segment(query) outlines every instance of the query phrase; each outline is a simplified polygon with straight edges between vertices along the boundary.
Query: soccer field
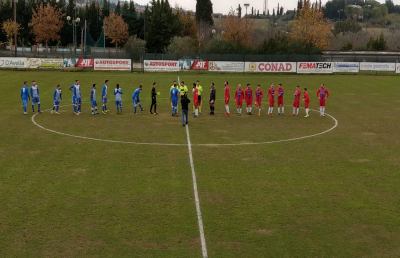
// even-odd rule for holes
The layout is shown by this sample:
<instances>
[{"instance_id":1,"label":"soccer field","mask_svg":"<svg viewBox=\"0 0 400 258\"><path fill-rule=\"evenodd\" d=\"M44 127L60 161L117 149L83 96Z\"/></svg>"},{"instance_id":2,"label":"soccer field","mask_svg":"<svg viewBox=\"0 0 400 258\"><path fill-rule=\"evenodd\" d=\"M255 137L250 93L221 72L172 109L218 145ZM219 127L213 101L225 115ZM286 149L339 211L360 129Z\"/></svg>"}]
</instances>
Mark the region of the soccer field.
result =
<instances>
[{"instance_id":1,"label":"soccer field","mask_svg":"<svg viewBox=\"0 0 400 258\"><path fill-rule=\"evenodd\" d=\"M185 73L155 74L84 72L46 72L0 71L0 84L2 109L0 113L0 257L203 257L206 251L209 257L400 257L400 94L399 76L350 75L288 75ZM286 116L266 116L266 97L262 116L223 116L223 80L229 80L232 94L237 83L262 84L265 91L270 83L283 83L286 90ZM189 117L189 128L182 127L179 119L170 116L169 91L171 83L179 77L189 85L199 79L205 90L204 97L208 99L210 81L215 81L217 89L216 117L208 116L208 104L203 105L203 114L198 118ZM39 115L23 115L19 93L23 80L37 80L40 87L42 110L52 108L52 95L56 84L60 83L63 91L62 115L52 115L47 111ZM110 93L118 82L124 91L123 99L124 113L116 116L112 96L110 104L111 114L91 117L88 101L90 85L97 82L98 91L106 78L110 80ZM325 83L331 93L327 108L330 116L324 117L313 111L308 118L290 116L293 91L296 85L309 88L312 108L318 110L316 91L320 83ZM69 87L78 78L81 82L83 93L83 113L79 116L73 115ZM142 96L146 111L133 116L131 94L140 82L144 85ZM158 82L160 116L149 115L151 83ZM204 242L202 242L199 228L204 230Z\"/></svg>"}]
</instances>

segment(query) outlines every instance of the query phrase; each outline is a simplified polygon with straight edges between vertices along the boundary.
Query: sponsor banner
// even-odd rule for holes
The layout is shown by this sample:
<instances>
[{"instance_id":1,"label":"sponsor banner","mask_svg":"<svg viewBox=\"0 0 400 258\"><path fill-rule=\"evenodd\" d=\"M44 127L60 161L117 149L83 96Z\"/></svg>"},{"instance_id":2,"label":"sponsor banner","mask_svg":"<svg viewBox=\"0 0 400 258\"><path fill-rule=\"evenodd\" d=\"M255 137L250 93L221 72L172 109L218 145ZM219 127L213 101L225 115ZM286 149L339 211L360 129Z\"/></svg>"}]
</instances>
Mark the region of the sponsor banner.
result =
<instances>
[{"instance_id":1,"label":"sponsor banner","mask_svg":"<svg viewBox=\"0 0 400 258\"><path fill-rule=\"evenodd\" d=\"M28 60L27 58L23 58L5 57L0 57L0 68L14 68L23 69L28 67Z\"/></svg>"},{"instance_id":2,"label":"sponsor banner","mask_svg":"<svg viewBox=\"0 0 400 258\"><path fill-rule=\"evenodd\" d=\"M297 73L301 74L308 73L324 74L328 74L333 73L333 63L329 62L298 62L297 65Z\"/></svg>"},{"instance_id":3,"label":"sponsor banner","mask_svg":"<svg viewBox=\"0 0 400 258\"><path fill-rule=\"evenodd\" d=\"M395 72L396 70L396 64L394 63L373 63L363 62L361 63L360 64L360 70L363 71L374 71L391 72Z\"/></svg>"},{"instance_id":4,"label":"sponsor banner","mask_svg":"<svg viewBox=\"0 0 400 258\"><path fill-rule=\"evenodd\" d=\"M76 62L75 67L82 68L93 68L94 66L94 60L93 58L89 59L79 58Z\"/></svg>"},{"instance_id":5,"label":"sponsor banner","mask_svg":"<svg viewBox=\"0 0 400 258\"><path fill-rule=\"evenodd\" d=\"M46 69L60 69L64 67L64 61L63 59L45 58L28 58L27 61L27 68L34 69L41 69L39 68Z\"/></svg>"},{"instance_id":6,"label":"sponsor banner","mask_svg":"<svg viewBox=\"0 0 400 258\"><path fill-rule=\"evenodd\" d=\"M396 63L396 73L400 73L400 63Z\"/></svg>"},{"instance_id":7,"label":"sponsor banner","mask_svg":"<svg viewBox=\"0 0 400 258\"><path fill-rule=\"evenodd\" d=\"M335 62L334 65L334 72L337 73L358 73L360 70L360 63L356 62Z\"/></svg>"},{"instance_id":8,"label":"sponsor banner","mask_svg":"<svg viewBox=\"0 0 400 258\"><path fill-rule=\"evenodd\" d=\"M76 64L78 59L74 58L64 58L63 61L63 67L66 68L74 68Z\"/></svg>"},{"instance_id":9,"label":"sponsor banner","mask_svg":"<svg viewBox=\"0 0 400 258\"><path fill-rule=\"evenodd\" d=\"M191 59L183 59L179 60L179 69L182 70L190 70L192 65L193 60Z\"/></svg>"},{"instance_id":10,"label":"sponsor banner","mask_svg":"<svg viewBox=\"0 0 400 258\"><path fill-rule=\"evenodd\" d=\"M269 73L296 73L296 62L246 62L245 65L245 71L248 72Z\"/></svg>"},{"instance_id":11,"label":"sponsor banner","mask_svg":"<svg viewBox=\"0 0 400 258\"><path fill-rule=\"evenodd\" d=\"M191 70L206 70L206 72L209 68L209 62L207 61L197 60L193 60L193 61L191 65Z\"/></svg>"},{"instance_id":12,"label":"sponsor banner","mask_svg":"<svg viewBox=\"0 0 400 258\"><path fill-rule=\"evenodd\" d=\"M45 59L40 59L40 63L39 68L50 69L59 69L63 68L63 59L53 59L47 58Z\"/></svg>"},{"instance_id":13,"label":"sponsor banner","mask_svg":"<svg viewBox=\"0 0 400 258\"><path fill-rule=\"evenodd\" d=\"M178 71L180 70L180 63L179 61L169 60L145 60L144 63L144 69L145 71L156 72Z\"/></svg>"},{"instance_id":14,"label":"sponsor banner","mask_svg":"<svg viewBox=\"0 0 400 258\"><path fill-rule=\"evenodd\" d=\"M94 59L94 70L99 70L108 71L106 70L113 71L131 71L132 66L131 61L131 59Z\"/></svg>"},{"instance_id":15,"label":"sponsor banner","mask_svg":"<svg viewBox=\"0 0 400 258\"><path fill-rule=\"evenodd\" d=\"M209 61L209 71L222 72L244 72L245 68L245 63L243 62L238 62L220 61Z\"/></svg>"}]
</instances>

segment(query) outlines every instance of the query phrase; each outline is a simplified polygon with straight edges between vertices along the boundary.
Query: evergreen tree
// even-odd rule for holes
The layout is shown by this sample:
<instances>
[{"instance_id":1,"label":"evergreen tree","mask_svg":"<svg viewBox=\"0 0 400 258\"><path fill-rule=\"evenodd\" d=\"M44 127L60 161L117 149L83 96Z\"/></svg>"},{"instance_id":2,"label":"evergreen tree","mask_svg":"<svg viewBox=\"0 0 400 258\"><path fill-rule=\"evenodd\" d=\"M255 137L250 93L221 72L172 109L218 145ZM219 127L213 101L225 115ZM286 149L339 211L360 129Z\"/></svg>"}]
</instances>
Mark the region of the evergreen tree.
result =
<instances>
[{"instance_id":1,"label":"evergreen tree","mask_svg":"<svg viewBox=\"0 0 400 258\"><path fill-rule=\"evenodd\" d=\"M116 14L121 15L121 6L120 1L118 1L114 11Z\"/></svg>"},{"instance_id":2,"label":"evergreen tree","mask_svg":"<svg viewBox=\"0 0 400 258\"><path fill-rule=\"evenodd\" d=\"M173 37L179 35L180 29L180 23L177 15L173 14L172 9L169 4L168 0L152 0L151 7L147 9L145 16L146 28L146 33L145 37L146 41L146 48L151 52L161 53L165 51L170 42Z\"/></svg>"},{"instance_id":3,"label":"evergreen tree","mask_svg":"<svg viewBox=\"0 0 400 258\"><path fill-rule=\"evenodd\" d=\"M121 14L124 20L128 25L129 36L130 35L135 35L139 34L140 30L139 24L139 20L137 14L133 1L128 2L124 2L124 3L121 10Z\"/></svg>"},{"instance_id":4,"label":"evergreen tree","mask_svg":"<svg viewBox=\"0 0 400 258\"><path fill-rule=\"evenodd\" d=\"M196 20L198 24L203 23L208 24L206 25L212 26L214 23L212 15L213 13L213 9L211 0L197 0L196 7Z\"/></svg>"}]
</instances>

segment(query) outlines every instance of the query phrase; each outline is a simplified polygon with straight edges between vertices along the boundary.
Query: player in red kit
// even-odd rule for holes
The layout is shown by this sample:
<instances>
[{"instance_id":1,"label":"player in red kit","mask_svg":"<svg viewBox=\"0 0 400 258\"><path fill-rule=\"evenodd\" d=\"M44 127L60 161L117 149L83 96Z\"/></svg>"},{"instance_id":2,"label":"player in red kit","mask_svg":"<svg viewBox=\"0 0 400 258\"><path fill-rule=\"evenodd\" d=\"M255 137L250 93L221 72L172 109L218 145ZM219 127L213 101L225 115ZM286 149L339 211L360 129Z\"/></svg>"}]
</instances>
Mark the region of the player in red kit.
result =
<instances>
[{"instance_id":1,"label":"player in red kit","mask_svg":"<svg viewBox=\"0 0 400 258\"><path fill-rule=\"evenodd\" d=\"M230 89L229 82L227 81L225 81L224 86L225 86L224 91L225 110L225 116L230 116L229 101L230 103Z\"/></svg>"},{"instance_id":2,"label":"player in red kit","mask_svg":"<svg viewBox=\"0 0 400 258\"><path fill-rule=\"evenodd\" d=\"M324 84L322 84L318 90L317 93L317 97L319 98L320 106L320 114L321 116L325 116L325 112L326 102L329 96L329 92L326 88Z\"/></svg>"},{"instance_id":3,"label":"player in red kit","mask_svg":"<svg viewBox=\"0 0 400 258\"><path fill-rule=\"evenodd\" d=\"M280 83L277 90L278 98L278 115L283 114L284 114L284 89L281 83Z\"/></svg>"},{"instance_id":4,"label":"player in red kit","mask_svg":"<svg viewBox=\"0 0 400 258\"><path fill-rule=\"evenodd\" d=\"M194 111L194 117L198 117L199 113L199 104L198 91L197 84L195 83L193 83L193 105L195 110Z\"/></svg>"},{"instance_id":5,"label":"player in red kit","mask_svg":"<svg viewBox=\"0 0 400 258\"><path fill-rule=\"evenodd\" d=\"M235 97L236 103L237 112L240 116L242 113L242 108L244 96L244 92L242 88L241 84L238 84L237 89L235 93Z\"/></svg>"},{"instance_id":6,"label":"player in red kit","mask_svg":"<svg viewBox=\"0 0 400 258\"><path fill-rule=\"evenodd\" d=\"M250 84L248 83L245 90L245 95L246 107L246 111L248 115L251 115L252 113L253 97L253 91Z\"/></svg>"},{"instance_id":7,"label":"player in red kit","mask_svg":"<svg viewBox=\"0 0 400 258\"><path fill-rule=\"evenodd\" d=\"M256 108L258 108L258 116L262 115L261 114L262 106L262 101L264 94L263 90L262 89L260 84L258 84L255 92L256 101L255 104Z\"/></svg>"},{"instance_id":8,"label":"player in red kit","mask_svg":"<svg viewBox=\"0 0 400 258\"><path fill-rule=\"evenodd\" d=\"M307 88L304 88L304 93L303 98L304 102L304 106L306 114L305 116L306 118L309 117L309 112L310 98Z\"/></svg>"},{"instance_id":9,"label":"player in red kit","mask_svg":"<svg viewBox=\"0 0 400 258\"><path fill-rule=\"evenodd\" d=\"M273 113L274 106L275 102L275 89L274 84L271 84L271 85L268 91L269 107L268 111L268 115L272 115Z\"/></svg>"},{"instance_id":10,"label":"player in red kit","mask_svg":"<svg viewBox=\"0 0 400 258\"><path fill-rule=\"evenodd\" d=\"M293 116L298 116L299 112L300 101L301 95L301 91L300 86L296 86L296 87L294 95L293 110Z\"/></svg>"}]
</instances>

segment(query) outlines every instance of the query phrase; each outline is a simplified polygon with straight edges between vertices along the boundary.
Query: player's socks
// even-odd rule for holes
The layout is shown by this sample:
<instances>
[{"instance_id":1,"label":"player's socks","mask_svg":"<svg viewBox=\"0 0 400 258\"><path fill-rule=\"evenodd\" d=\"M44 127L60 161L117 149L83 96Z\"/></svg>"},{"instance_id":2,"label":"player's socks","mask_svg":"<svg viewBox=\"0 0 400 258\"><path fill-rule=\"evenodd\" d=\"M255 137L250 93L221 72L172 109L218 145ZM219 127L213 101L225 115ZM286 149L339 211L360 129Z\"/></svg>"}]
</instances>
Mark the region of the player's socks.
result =
<instances>
[{"instance_id":1,"label":"player's socks","mask_svg":"<svg viewBox=\"0 0 400 258\"><path fill-rule=\"evenodd\" d=\"M41 111L40 104L38 104L38 111L40 114Z\"/></svg>"},{"instance_id":2,"label":"player's socks","mask_svg":"<svg viewBox=\"0 0 400 258\"><path fill-rule=\"evenodd\" d=\"M32 105L32 112L34 113L35 112L34 105Z\"/></svg>"}]
</instances>

